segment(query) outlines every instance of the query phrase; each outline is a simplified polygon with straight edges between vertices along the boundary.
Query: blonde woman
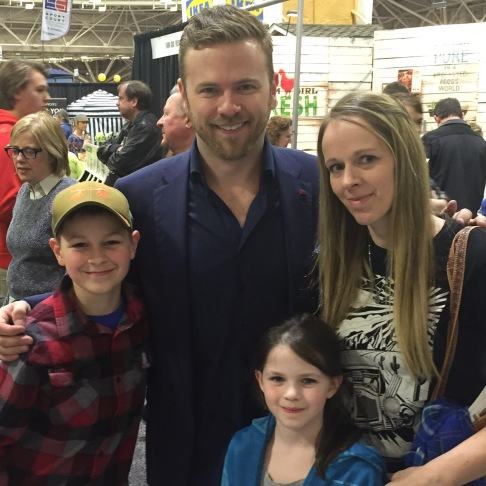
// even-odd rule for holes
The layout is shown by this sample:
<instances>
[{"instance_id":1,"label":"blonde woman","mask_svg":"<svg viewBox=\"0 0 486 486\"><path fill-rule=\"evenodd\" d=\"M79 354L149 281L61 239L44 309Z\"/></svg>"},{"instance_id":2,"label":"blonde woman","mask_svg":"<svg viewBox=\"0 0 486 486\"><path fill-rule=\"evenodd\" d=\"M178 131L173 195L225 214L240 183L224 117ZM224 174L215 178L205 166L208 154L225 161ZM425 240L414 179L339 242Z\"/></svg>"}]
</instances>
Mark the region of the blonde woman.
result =
<instances>
[{"instance_id":1,"label":"blonde woman","mask_svg":"<svg viewBox=\"0 0 486 486\"><path fill-rule=\"evenodd\" d=\"M52 237L51 226L51 205L55 195L66 187L77 182L69 178L68 151L67 143L63 131L55 119L47 112L39 112L24 117L15 124L12 131L9 145L4 149L11 158L18 176L22 184L15 203L12 220L7 233L7 246L12 258L7 274L7 285L10 300L51 291L56 287L64 273L63 268L59 266L48 244L48 239Z\"/></svg>"},{"instance_id":2,"label":"blonde woman","mask_svg":"<svg viewBox=\"0 0 486 486\"><path fill-rule=\"evenodd\" d=\"M336 329L341 341L345 376L353 385L351 404L354 421L365 430L368 438L385 456L393 485L460 485L486 474L486 429L424 466L402 470L401 458L408 450L422 409L426 404L443 357L445 338L449 321L449 290L445 271L448 253L454 234L461 228L457 223L431 216L428 173L422 144L403 105L388 96L368 93L353 93L340 100L324 122L319 133L318 146L321 175L319 234L319 265L324 317ZM466 274L460 314L458 347L445 395L462 405L470 405L486 384L486 363L484 349L486 341L486 305L481 286L486 278L486 231L480 228L471 234L468 250Z\"/></svg>"}]
</instances>

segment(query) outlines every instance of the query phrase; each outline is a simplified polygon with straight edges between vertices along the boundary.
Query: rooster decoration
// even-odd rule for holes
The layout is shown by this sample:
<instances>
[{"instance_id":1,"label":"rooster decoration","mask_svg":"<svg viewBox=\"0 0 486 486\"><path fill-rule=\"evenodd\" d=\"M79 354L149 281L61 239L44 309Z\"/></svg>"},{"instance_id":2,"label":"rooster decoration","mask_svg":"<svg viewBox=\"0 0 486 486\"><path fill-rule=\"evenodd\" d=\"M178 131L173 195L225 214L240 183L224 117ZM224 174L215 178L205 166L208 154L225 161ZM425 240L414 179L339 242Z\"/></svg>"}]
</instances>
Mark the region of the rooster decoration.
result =
<instances>
[{"instance_id":1,"label":"rooster decoration","mask_svg":"<svg viewBox=\"0 0 486 486\"><path fill-rule=\"evenodd\" d=\"M284 90L286 94L289 94L292 90L294 86L294 80L293 78L289 78L284 70L285 69L279 69L278 73L280 77L280 87Z\"/></svg>"}]
</instances>

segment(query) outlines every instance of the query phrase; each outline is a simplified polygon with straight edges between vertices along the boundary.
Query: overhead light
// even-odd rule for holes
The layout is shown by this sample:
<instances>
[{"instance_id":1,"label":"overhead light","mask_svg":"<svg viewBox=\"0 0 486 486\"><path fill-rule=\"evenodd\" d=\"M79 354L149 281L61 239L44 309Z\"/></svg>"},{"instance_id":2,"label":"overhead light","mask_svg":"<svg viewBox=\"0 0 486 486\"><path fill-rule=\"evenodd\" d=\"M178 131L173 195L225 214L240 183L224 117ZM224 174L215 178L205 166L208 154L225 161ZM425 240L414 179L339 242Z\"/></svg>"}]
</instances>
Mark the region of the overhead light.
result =
<instances>
[{"instance_id":1,"label":"overhead light","mask_svg":"<svg viewBox=\"0 0 486 486\"><path fill-rule=\"evenodd\" d=\"M287 12L287 17L296 17L298 16L298 12L294 10L290 10L288 11Z\"/></svg>"},{"instance_id":2,"label":"overhead light","mask_svg":"<svg viewBox=\"0 0 486 486\"><path fill-rule=\"evenodd\" d=\"M34 3L26 3L25 5L25 9L29 10L33 10L34 8Z\"/></svg>"},{"instance_id":3,"label":"overhead light","mask_svg":"<svg viewBox=\"0 0 486 486\"><path fill-rule=\"evenodd\" d=\"M104 5L100 5L98 8L99 11L101 12L105 12L107 8L106 5L106 4Z\"/></svg>"}]
</instances>

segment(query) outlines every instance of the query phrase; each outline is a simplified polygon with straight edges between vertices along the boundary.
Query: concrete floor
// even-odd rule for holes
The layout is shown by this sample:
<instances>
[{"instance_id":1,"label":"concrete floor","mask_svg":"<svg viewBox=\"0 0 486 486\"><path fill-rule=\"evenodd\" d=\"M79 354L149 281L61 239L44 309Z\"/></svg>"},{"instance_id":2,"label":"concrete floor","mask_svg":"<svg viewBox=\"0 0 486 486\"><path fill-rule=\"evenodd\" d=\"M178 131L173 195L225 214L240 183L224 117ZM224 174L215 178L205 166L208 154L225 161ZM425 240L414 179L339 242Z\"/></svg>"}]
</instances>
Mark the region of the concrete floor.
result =
<instances>
[{"instance_id":1,"label":"concrete floor","mask_svg":"<svg viewBox=\"0 0 486 486\"><path fill-rule=\"evenodd\" d=\"M145 452L145 443L146 433L145 422L142 420L140 425L138 438L134 454L132 465L129 476L129 486L147 486L146 477Z\"/></svg>"}]
</instances>

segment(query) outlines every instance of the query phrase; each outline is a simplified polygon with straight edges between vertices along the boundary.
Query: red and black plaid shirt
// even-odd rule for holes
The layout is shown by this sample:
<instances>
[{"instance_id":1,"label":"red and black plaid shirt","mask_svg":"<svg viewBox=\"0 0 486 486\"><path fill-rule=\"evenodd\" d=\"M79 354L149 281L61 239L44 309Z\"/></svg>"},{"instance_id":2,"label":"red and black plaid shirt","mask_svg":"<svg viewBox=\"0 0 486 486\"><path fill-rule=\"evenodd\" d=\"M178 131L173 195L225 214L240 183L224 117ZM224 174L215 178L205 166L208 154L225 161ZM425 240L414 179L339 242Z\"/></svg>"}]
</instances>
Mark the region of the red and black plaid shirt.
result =
<instances>
[{"instance_id":1,"label":"red and black plaid shirt","mask_svg":"<svg viewBox=\"0 0 486 486\"><path fill-rule=\"evenodd\" d=\"M63 289L36 306L29 318L26 332L34 338L34 344L29 352L13 363L0 365L0 485L24 486L46 485L118 485L127 484L145 393L147 358L146 351L147 323L142 303L130 291L126 291L126 313L115 330L93 323L77 306L69 291ZM63 287L71 287L68 279L63 282Z\"/></svg>"}]
</instances>

